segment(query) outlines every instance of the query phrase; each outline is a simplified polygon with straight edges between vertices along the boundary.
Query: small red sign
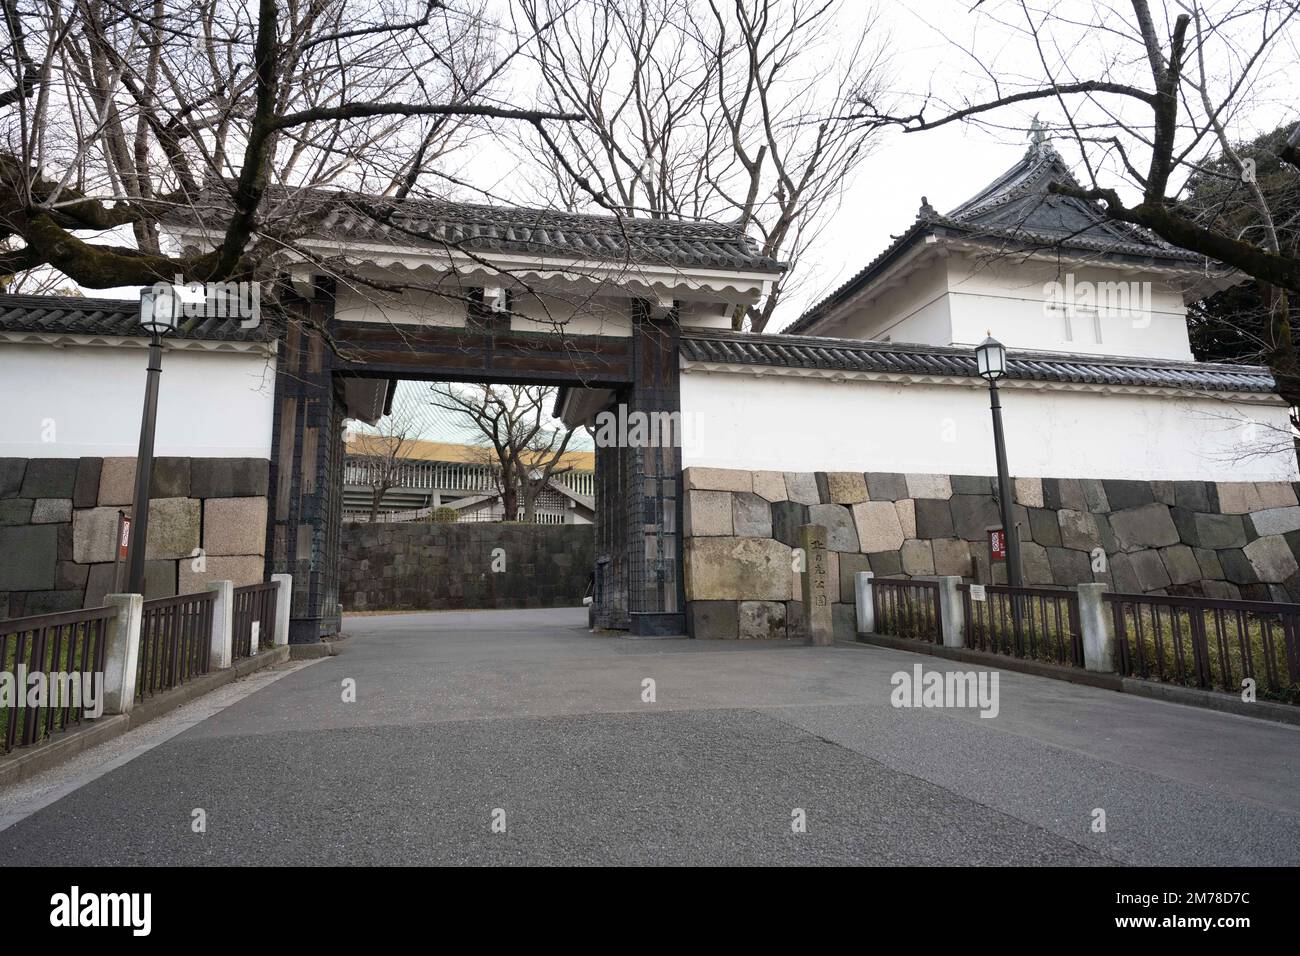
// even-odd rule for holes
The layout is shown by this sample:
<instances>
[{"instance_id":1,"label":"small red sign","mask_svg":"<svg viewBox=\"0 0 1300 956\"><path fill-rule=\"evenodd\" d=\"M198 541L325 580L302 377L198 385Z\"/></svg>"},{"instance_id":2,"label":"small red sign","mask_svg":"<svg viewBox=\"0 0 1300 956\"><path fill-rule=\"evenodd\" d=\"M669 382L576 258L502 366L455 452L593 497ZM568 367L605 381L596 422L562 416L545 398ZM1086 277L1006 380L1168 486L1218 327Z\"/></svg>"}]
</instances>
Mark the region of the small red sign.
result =
<instances>
[{"instance_id":1,"label":"small red sign","mask_svg":"<svg viewBox=\"0 0 1300 956\"><path fill-rule=\"evenodd\" d=\"M131 524L131 517L126 515L121 515L120 520L120 529L118 553L119 559L126 560L128 556Z\"/></svg>"},{"instance_id":2,"label":"small red sign","mask_svg":"<svg viewBox=\"0 0 1300 956\"><path fill-rule=\"evenodd\" d=\"M1006 540L1005 533L1000 529L989 531L989 542L991 557L996 560L1006 560L1007 556L1006 549Z\"/></svg>"}]
</instances>

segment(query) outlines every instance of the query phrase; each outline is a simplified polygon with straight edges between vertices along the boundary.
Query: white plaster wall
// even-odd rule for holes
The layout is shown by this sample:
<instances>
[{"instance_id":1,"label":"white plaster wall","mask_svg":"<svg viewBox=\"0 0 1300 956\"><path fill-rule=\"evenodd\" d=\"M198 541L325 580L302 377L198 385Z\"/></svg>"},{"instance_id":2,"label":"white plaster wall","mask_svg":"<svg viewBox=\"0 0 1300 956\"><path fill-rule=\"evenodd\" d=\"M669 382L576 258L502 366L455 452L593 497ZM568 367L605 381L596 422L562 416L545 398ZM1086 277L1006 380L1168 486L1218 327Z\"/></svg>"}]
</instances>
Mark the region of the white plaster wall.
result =
<instances>
[{"instance_id":1,"label":"white plaster wall","mask_svg":"<svg viewBox=\"0 0 1300 956\"><path fill-rule=\"evenodd\" d=\"M146 378L147 350L142 347L18 345L0 344L0 457L136 456ZM205 352L165 348L163 357L155 451L158 456L231 457L271 457L275 360L256 353Z\"/></svg>"},{"instance_id":2,"label":"white plaster wall","mask_svg":"<svg viewBox=\"0 0 1300 956\"><path fill-rule=\"evenodd\" d=\"M948 345L951 338L946 267L942 260L931 258L899 282L870 300L859 301L846 317L817 333L827 336L869 340Z\"/></svg>"},{"instance_id":3,"label":"white plaster wall","mask_svg":"<svg viewBox=\"0 0 1300 956\"><path fill-rule=\"evenodd\" d=\"M948 263L951 322L951 341L937 344L973 345L983 340L989 331L1009 348L1188 360L1192 359L1186 323L1186 311L1180 291L1159 276L1094 267L1078 268L1045 263L954 256ZM1072 309L1068 318L1062 310L1048 308L1047 284L1054 282L1065 284L1068 275L1072 275L1077 286L1083 283L1144 283L1149 293L1149 308L1131 311Z\"/></svg>"},{"instance_id":4,"label":"white plaster wall","mask_svg":"<svg viewBox=\"0 0 1300 956\"><path fill-rule=\"evenodd\" d=\"M423 292L411 291L400 293L389 293L371 289L358 290L340 289L336 302L335 317L341 321L346 321L425 325L445 327L464 327L467 311L466 303L450 297Z\"/></svg>"},{"instance_id":5,"label":"white plaster wall","mask_svg":"<svg viewBox=\"0 0 1300 956\"><path fill-rule=\"evenodd\" d=\"M681 396L685 431L684 466L790 471L865 471L989 475L995 473L988 391L982 387L825 380L690 370L681 377ZM1284 406L1235 403L1226 399L1166 397L1005 387L1002 391L1010 471L1014 476L1244 481L1299 479Z\"/></svg>"},{"instance_id":6,"label":"white plaster wall","mask_svg":"<svg viewBox=\"0 0 1300 956\"><path fill-rule=\"evenodd\" d=\"M538 295L516 294L512 304L511 330L519 331L564 332L571 335L586 335L631 336L631 323L629 300L593 296L576 292Z\"/></svg>"}]
</instances>

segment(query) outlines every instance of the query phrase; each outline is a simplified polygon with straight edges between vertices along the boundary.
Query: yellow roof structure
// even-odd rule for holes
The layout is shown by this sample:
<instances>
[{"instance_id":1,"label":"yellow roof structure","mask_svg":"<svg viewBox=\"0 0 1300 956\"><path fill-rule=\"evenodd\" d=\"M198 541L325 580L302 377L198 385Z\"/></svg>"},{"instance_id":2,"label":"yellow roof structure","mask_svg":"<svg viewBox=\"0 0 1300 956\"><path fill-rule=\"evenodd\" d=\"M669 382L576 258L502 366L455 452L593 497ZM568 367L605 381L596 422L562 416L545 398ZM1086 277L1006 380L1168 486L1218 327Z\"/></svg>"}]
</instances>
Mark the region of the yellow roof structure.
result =
<instances>
[{"instance_id":1,"label":"yellow roof structure","mask_svg":"<svg viewBox=\"0 0 1300 956\"><path fill-rule=\"evenodd\" d=\"M476 463L486 463L494 460L494 451L488 446L470 445L411 439L406 439L399 451L399 457L405 460ZM375 434L350 432L345 438L345 453L356 455L387 455L395 439ZM595 466L594 451L567 451L560 460L560 466L577 471L593 471Z\"/></svg>"}]
</instances>

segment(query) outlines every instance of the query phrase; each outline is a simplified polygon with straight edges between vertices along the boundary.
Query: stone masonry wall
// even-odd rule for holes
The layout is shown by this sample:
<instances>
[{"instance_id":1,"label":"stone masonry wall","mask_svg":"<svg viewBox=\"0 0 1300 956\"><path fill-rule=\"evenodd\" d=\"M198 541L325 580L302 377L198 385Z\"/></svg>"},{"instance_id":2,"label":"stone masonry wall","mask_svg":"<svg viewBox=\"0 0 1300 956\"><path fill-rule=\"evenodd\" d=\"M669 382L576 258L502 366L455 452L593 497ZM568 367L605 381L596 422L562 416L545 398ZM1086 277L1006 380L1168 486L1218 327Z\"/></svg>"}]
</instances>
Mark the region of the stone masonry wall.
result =
<instances>
[{"instance_id":1,"label":"stone masonry wall","mask_svg":"<svg viewBox=\"0 0 1300 956\"><path fill-rule=\"evenodd\" d=\"M999 562L992 578L987 549L987 528L1001 525L993 477L881 473L802 473L690 468L685 470L685 577L691 635L704 638L797 638L802 618L798 575L791 570L798 526L814 522L828 527L836 636L854 633L853 581L858 570L891 577L954 575L982 583L1004 583L1005 567ZM1031 586L1101 582L1115 591L1300 602L1300 508L1295 484L1283 482L1256 483L1016 478L1014 516L1020 529L1025 583Z\"/></svg>"},{"instance_id":2,"label":"stone masonry wall","mask_svg":"<svg viewBox=\"0 0 1300 956\"><path fill-rule=\"evenodd\" d=\"M371 610L560 607L581 605L595 561L594 525L535 525L480 522L460 524L414 522L410 523L348 524L343 529L339 595L345 611Z\"/></svg>"},{"instance_id":3,"label":"stone masonry wall","mask_svg":"<svg viewBox=\"0 0 1300 956\"><path fill-rule=\"evenodd\" d=\"M99 605L113 587L118 510L129 510L134 490L135 458L25 458L0 458L0 618L36 615ZM154 461L145 582L146 599L198 591L209 580L230 579L238 586L263 581L269 461L258 459L161 457ZM193 555L201 547L201 561Z\"/></svg>"}]
</instances>

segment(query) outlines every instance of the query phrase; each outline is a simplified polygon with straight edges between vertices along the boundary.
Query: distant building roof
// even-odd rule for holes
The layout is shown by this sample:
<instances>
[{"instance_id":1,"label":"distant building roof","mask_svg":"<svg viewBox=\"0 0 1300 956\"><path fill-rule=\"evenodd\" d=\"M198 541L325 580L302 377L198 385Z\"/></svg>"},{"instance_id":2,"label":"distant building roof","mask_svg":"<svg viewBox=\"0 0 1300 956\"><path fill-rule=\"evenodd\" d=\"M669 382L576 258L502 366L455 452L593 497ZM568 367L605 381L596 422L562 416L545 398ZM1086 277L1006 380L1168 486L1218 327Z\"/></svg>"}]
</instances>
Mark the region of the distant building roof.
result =
<instances>
[{"instance_id":1,"label":"distant building roof","mask_svg":"<svg viewBox=\"0 0 1300 956\"><path fill-rule=\"evenodd\" d=\"M812 369L847 372L977 378L976 359L970 348L913 345L785 334L752 334L684 329L681 340L682 358L688 362ZM1008 355L1008 378L1016 380L1262 393L1274 391L1274 379L1266 367L1073 354L1010 351Z\"/></svg>"},{"instance_id":2,"label":"distant building roof","mask_svg":"<svg viewBox=\"0 0 1300 956\"><path fill-rule=\"evenodd\" d=\"M97 336L146 337L147 333L139 326L139 302L135 299L103 299L72 296L52 296L0 294L0 332L16 332ZM169 338L221 341L264 341L270 336L267 325L249 329L241 328L240 319L197 317L183 320Z\"/></svg>"},{"instance_id":3,"label":"distant building roof","mask_svg":"<svg viewBox=\"0 0 1300 956\"><path fill-rule=\"evenodd\" d=\"M1230 270L1197 254L1173 246L1142 227L1109 220L1100 204L1051 192L1052 183L1080 186L1062 157L1047 144L1033 144L1014 165L977 194L944 216L924 201L913 224L886 249L840 287L805 311L785 332L803 333L869 284L921 240L928 236L970 240L1011 251L1045 249L1102 260L1181 270Z\"/></svg>"},{"instance_id":4,"label":"distant building roof","mask_svg":"<svg viewBox=\"0 0 1300 956\"><path fill-rule=\"evenodd\" d=\"M400 459L412 461L429 461L482 464L490 462L494 453L489 446L407 439L399 453ZM392 440L379 435L362 432L349 432L345 439L345 450L349 455L386 454ZM589 451L567 451L561 459L561 466L580 471L594 470L595 463L594 453Z\"/></svg>"}]
</instances>

